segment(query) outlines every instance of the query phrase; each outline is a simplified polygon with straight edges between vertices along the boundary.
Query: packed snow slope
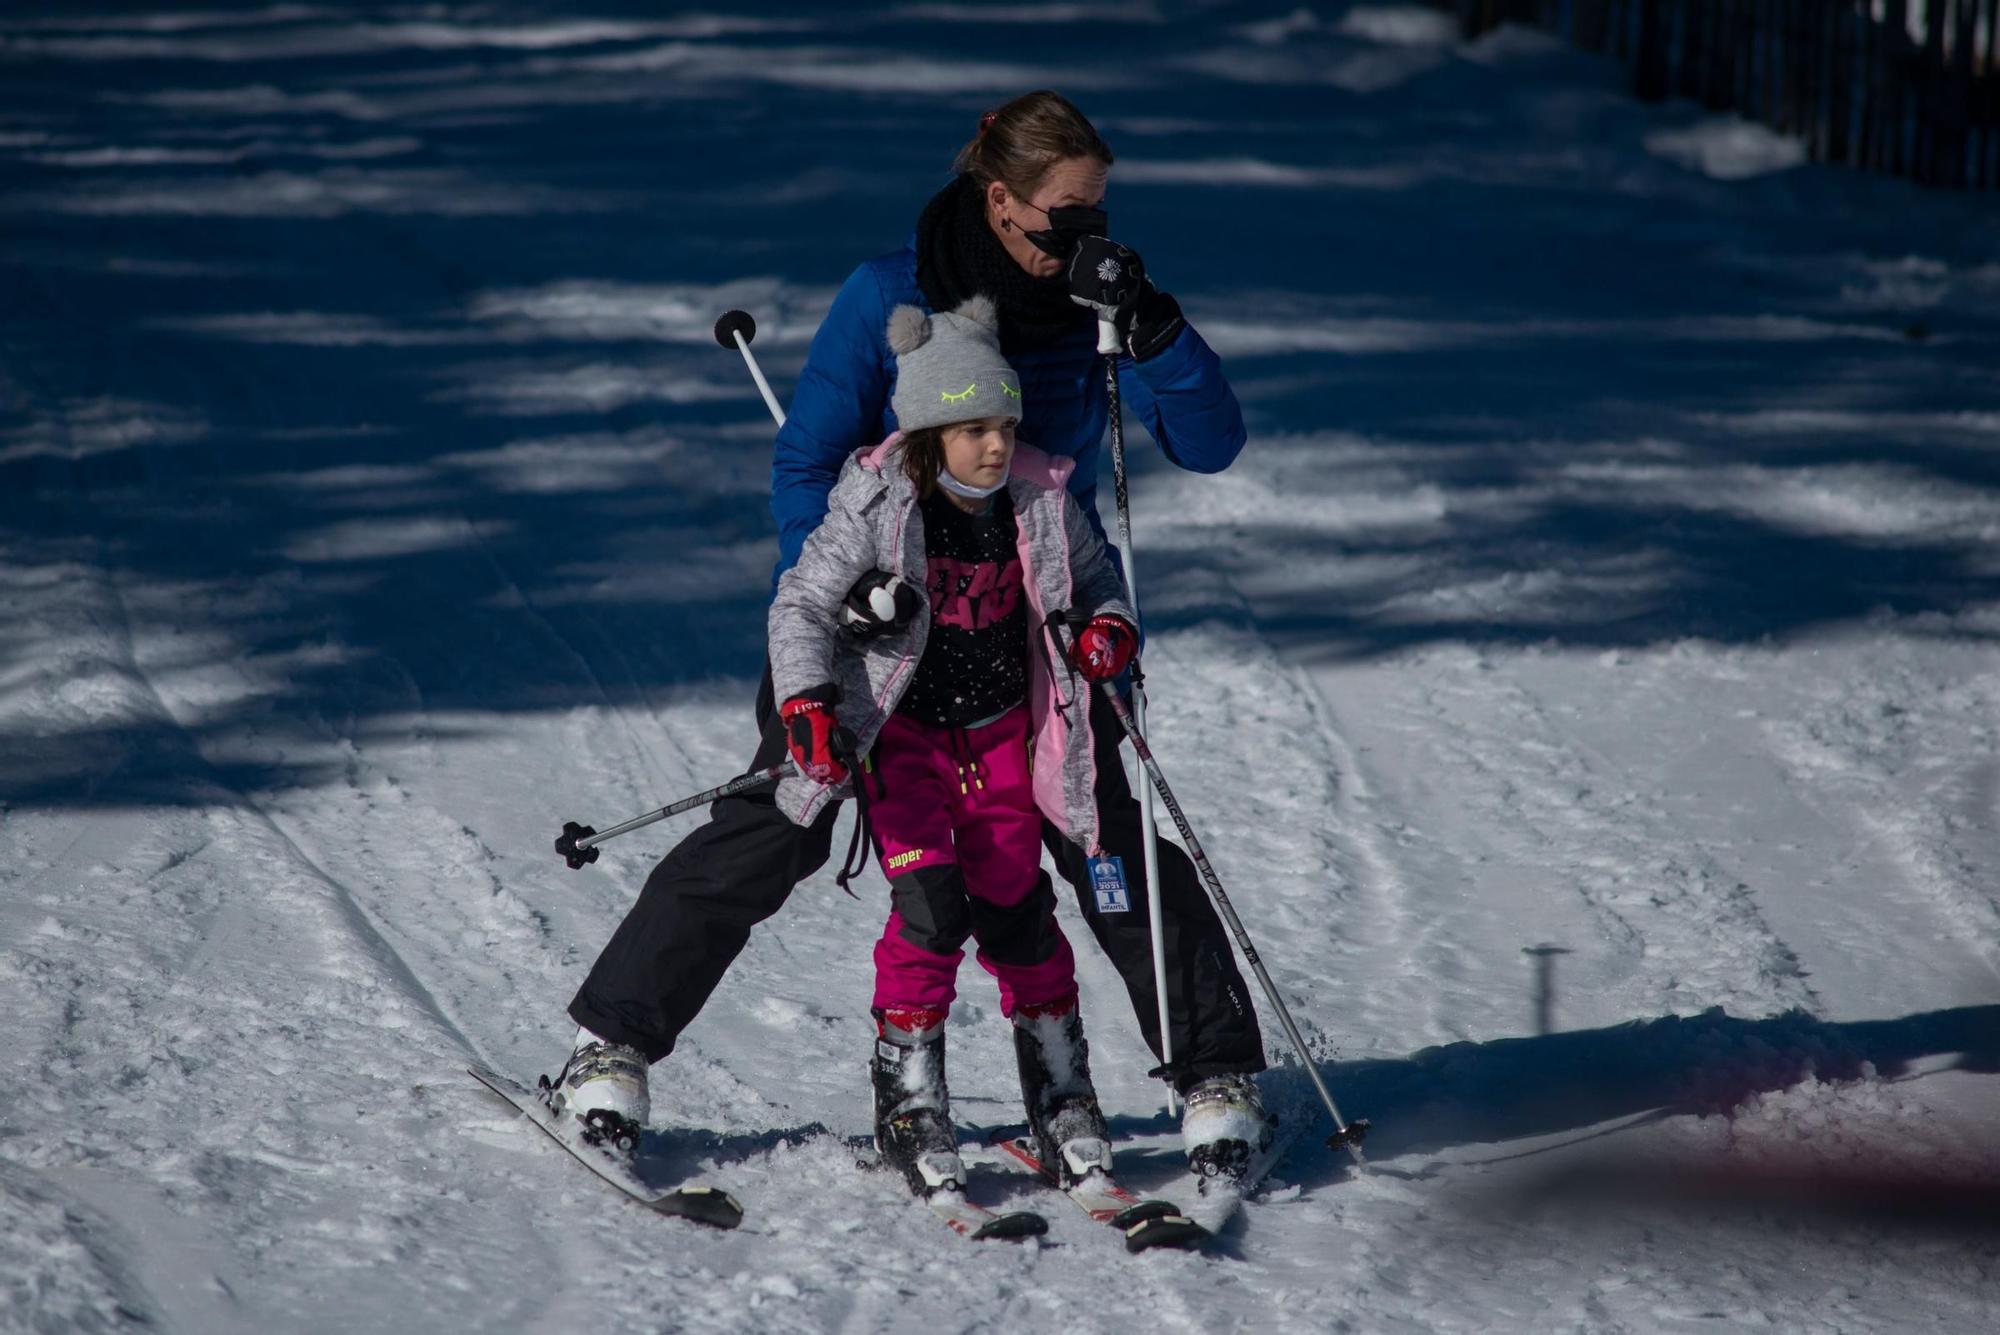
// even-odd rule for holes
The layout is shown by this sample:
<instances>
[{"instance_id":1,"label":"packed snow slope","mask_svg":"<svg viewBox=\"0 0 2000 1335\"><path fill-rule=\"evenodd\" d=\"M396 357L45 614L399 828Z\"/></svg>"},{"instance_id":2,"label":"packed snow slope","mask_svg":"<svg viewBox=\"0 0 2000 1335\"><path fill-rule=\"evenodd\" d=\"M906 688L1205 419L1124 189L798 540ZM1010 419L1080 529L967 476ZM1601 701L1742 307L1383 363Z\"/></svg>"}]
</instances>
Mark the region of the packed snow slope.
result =
<instances>
[{"instance_id":1,"label":"packed snow slope","mask_svg":"<svg viewBox=\"0 0 2000 1335\"><path fill-rule=\"evenodd\" d=\"M1428 8L1124 3L758 7L674 15L640 3L118 6L84 0L0 18L0 1058L0 1328L39 1331L1427 1331L1990 1330L2000 1327L2000 906L2000 250L1993 202L1812 168L1755 126L1627 100L1617 69L1515 29L1467 46ZM1346 1111L1377 1123L1366 1177L1307 1136L1210 1253L1127 1258L1114 1237L982 1154L974 1194L1052 1215L1046 1244L969 1246L851 1161L865 1128L869 946L886 910L879 880L856 904L818 875L765 927L654 1082L653 1169L725 1184L751 1212L733 1235L650 1216L608 1195L461 1074L475 1060L531 1079L562 1060L571 991L683 821L618 840L579 874L549 851L565 818L604 825L725 779L747 758L773 536L765 505L771 430L740 363L708 337L721 309L747 307L781 394L833 289L856 262L898 244L984 107L1044 84L1073 94L1117 148L1110 216L1227 360L1253 439L1226 475L1185 476L1139 445L1134 491L1157 750ZM1097 1076L1138 1186L1181 1194L1172 1133L1121 988L1081 946ZM1007 1037L989 981L968 969L951 1039L960 1119L990 1128L1018 1117ZM1310 1117L1296 1064L1265 1077L1272 1101Z\"/></svg>"}]
</instances>

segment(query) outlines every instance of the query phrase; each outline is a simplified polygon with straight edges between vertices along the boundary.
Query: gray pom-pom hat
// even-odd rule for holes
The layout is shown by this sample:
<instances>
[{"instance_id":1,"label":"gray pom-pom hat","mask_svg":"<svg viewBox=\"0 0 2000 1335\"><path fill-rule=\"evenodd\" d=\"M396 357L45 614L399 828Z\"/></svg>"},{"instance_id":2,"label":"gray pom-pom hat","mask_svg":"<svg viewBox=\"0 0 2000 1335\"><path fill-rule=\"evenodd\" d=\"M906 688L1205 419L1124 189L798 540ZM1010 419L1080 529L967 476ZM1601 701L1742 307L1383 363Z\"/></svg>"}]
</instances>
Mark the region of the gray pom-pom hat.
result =
<instances>
[{"instance_id":1,"label":"gray pom-pom hat","mask_svg":"<svg viewBox=\"0 0 2000 1335\"><path fill-rule=\"evenodd\" d=\"M915 305L899 305L889 314L887 343L897 360L897 382L891 399L899 428L906 432L988 417L1021 418L1023 409L1020 378L1000 353L997 312L991 299L977 295L951 311L928 315Z\"/></svg>"}]
</instances>

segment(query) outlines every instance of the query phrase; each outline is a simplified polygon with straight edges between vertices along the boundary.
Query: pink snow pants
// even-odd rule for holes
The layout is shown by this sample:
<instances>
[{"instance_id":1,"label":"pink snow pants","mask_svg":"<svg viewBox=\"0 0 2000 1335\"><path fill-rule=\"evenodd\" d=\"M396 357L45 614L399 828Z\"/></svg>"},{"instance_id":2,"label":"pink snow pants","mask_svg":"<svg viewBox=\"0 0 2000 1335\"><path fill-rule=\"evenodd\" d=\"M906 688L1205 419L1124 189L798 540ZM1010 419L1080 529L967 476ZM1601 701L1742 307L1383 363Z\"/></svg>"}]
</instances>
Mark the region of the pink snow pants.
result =
<instances>
[{"instance_id":1,"label":"pink snow pants","mask_svg":"<svg viewBox=\"0 0 2000 1335\"><path fill-rule=\"evenodd\" d=\"M978 963L998 980L1003 1015L1075 994L1075 957L1057 922L1053 886L1040 866L1042 817L1034 802L1028 749L1029 711L1024 704L991 723L972 729L936 728L893 714L880 734L873 755L869 810L877 854L892 888L892 911L875 949L875 1008L950 1008L966 939L976 941Z\"/></svg>"}]
</instances>

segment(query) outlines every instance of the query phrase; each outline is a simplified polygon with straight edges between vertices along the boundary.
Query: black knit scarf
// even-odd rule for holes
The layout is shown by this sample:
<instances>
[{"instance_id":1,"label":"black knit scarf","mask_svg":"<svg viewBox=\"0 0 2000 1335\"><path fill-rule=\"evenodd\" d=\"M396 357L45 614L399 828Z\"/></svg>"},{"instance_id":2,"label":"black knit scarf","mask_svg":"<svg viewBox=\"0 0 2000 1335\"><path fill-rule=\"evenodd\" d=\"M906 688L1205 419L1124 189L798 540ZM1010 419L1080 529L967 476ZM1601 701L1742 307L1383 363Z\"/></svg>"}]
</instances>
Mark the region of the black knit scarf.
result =
<instances>
[{"instance_id":1,"label":"black knit scarf","mask_svg":"<svg viewBox=\"0 0 2000 1335\"><path fill-rule=\"evenodd\" d=\"M994 298L1000 317L1003 342L1009 345L1040 345L1070 333L1089 320L1089 311L1070 300L1066 279L1060 275L1045 279L1032 277L1006 253L986 221L983 195L970 176L959 176L928 202L916 227L917 280L933 310L946 312L979 293Z\"/></svg>"}]
</instances>

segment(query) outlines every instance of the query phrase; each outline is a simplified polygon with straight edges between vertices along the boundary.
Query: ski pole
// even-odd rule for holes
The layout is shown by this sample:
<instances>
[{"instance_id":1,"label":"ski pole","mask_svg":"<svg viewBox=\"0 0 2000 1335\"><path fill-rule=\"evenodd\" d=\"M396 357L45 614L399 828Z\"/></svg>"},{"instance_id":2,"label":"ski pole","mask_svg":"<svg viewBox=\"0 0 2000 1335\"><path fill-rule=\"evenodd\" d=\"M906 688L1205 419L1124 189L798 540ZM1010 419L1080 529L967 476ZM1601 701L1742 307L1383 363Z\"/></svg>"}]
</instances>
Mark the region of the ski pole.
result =
<instances>
[{"instance_id":1,"label":"ski pole","mask_svg":"<svg viewBox=\"0 0 2000 1335\"><path fill-rule=\"evenodd\" d=\"M1349 1123L1343 1118L1331 1094L1315 1066L1303 1038L1236 912L1125 702L1118 695L1113 682L1099 683L1168 811L1217 908L1233 932L1240 951L1252 969L1337 1130L1325 1141L1329 1148L1345 1148L1358 1167L1366 1167L1359 1148L1371 1125L1365 1118Z\"/></svg>"},{"instance_id":2,"label":"ski pole","mask_svg":"<svg viewBox=\"0 0 2000 1335\"><path fill-rule=\"evenodd\" d=\"M715 324L713 332L717 342L724 348L734 347L739 350L766 404L779 427L785 426L786 416L749 346L756 336L756 322L746 311L733 309L724 313Z\"/></svg>"},{"instance_id":3,"label":"ski pole","mask_svg":"<svg viewBox=\"0 0 2000 1335\"><path fill-rule=\"evenodd\" d=\"M1122 399L1117 377L1116 359L1120 349L1115 320L1099 316L1097 349L1104 359L1122 573L1135 618L1139 616L1122 423ZM1158 1015L1161 1069L1171 1073L1174 1057L1169 996L1166 981L1162 899L1158 871L1158 835L1151 786L1141 784L1142 853L1145 882L1148 888L1147 907ZM1131 668L1134 724L1140 731L1144 730L1146 701L1142 671L1136 659ZM1176 1111L1175 1089L1168 1080L1168 1113Z\"/></svg>"},{"instance_id":4,"label":"ski pole","mask_svg":"<svg viewBox=\"0 0 2000 1335\"><path fill-rule=\"evenodd\" d=\"M724 798L737 795L764 784L775 782L792 771L790 761L782 761L766 769L741 775L719 786L680 800L653 812L628 820L601 833L575 822L566 822L554 846L572 870L597 861L601 843L607 840Z\"/></svg>"}]
</instances>

